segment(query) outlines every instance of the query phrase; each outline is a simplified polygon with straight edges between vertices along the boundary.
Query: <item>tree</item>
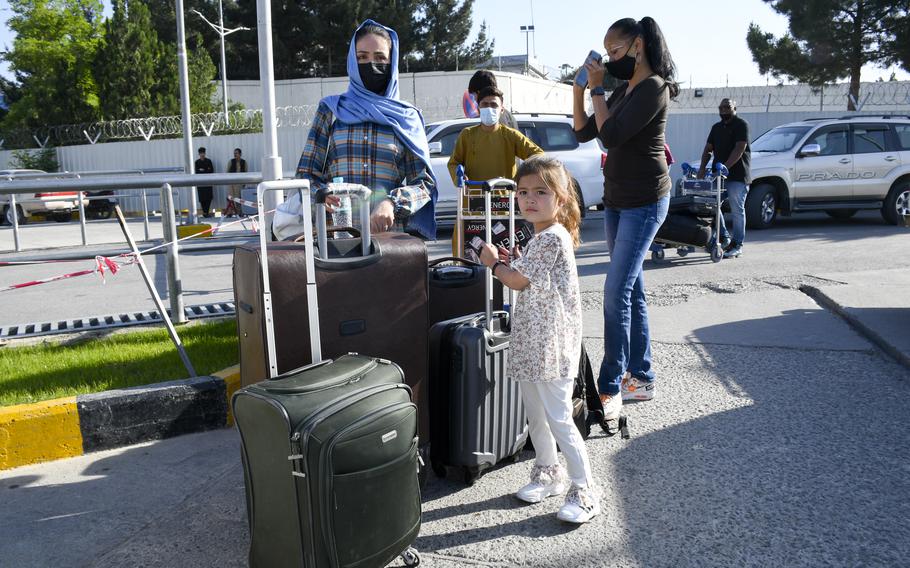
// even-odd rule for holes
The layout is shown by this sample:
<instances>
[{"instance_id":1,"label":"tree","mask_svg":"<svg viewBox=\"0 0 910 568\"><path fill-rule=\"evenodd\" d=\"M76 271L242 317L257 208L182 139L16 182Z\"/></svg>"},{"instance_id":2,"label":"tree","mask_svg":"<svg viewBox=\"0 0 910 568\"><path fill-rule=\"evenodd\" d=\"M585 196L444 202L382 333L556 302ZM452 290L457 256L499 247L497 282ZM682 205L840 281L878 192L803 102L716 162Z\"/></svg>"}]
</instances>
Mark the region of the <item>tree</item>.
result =
<instances>
[{"instance_id":1,"label":"tree","mask_svg":"<svg viewBox=\"0 0 910 568\"><path fill-rule=\"evenodd\" d=\"M193 113L202 112L213 112L217 110L217 106L213 101L213 97L218 85L215 81L217 69L203 44L203 38L198 33L194 38L195 47L188 51L188 68L190 99L191 108Z\"/></svg>"},{"instance_id":2,"label":"tree","mask_svg":"<svg viewBox=\"0 0 910 568\"><path fill-rule=\"evenodd\" d=\"M474 67L492 59L495 44L495 40L487 37L488 29L486 21L483 21L478 32L478 36L469 48L465 52L464 62L462 64L463 68L469 68Z\"/></svg>"},{"instance_id":3,"label":"tree","mask_svg":"<svg viewBox=\"0 0 910 568\"><path fill-rule=\"evenodd\" d=\"M99 115L99 101L92 69L96 50L103 35L101 20L102 5L100 0L10 0L9 5L14 14L7 23L16 36L12 49L3 55L21 88L21 98L11 104L3 126L32 128L50 124L63 124L96 120Z\"/></svg>"},{"instance_id":4,"label":"tree","mask_svg":"<svg viewBox=\"0 0 910 568\"><path fill-rule=\"evenodd\" d=\"M19 169L35 169L42 170L46 172L57 172L59 169L59 163L57 159L57 152L55 148L51 147L45 147L45 148L33 151L23 149L12 152L11 167Z\"/></svg>"},{"instance_id":5,"label":"tree","mask_svg":"<svg viewBox=\"0 0 910 568\"><path fill-rule=\"evenodd\" d=\"M462 54L468 54L463 48L471 29L473 0L423 0L421 8L422 16L417 22L420 45L421 58L417 65L419 71L442 70L451 70L462 66L461 60Z\"/></svg>"},{"instance_id":6,"label":"tree","mask_svg":"<svg viewBox=\"0 0 910 568\"><path fill-rule=\"evenodd\" d=\"M99 87L101 115L104 120L111 120L155 115L161 110L156 95L156 83L163 78L157 76L160 53L156 31L152 28L150 13L145 4L137 0L115 0L113 16L105 22L106 35L96 61L95 76Z\"/></svg>"},{"instance_id":7,"label":"tree","mask_svg":"<svg viewBox=\"0 0 910 568\"><path fill-rule=\"evenodd\" d=\"M859 98L861 66L870 63L881 67L896 61L908 66L906 41L910 0L763 0L777 12L790 18L789 32L780 38L762 31L757 24L750 24L746 40L754 60L762 74L770 73L776 78L783 76L818 86L849 77L852 99L848 100L848 110L855 110L855 103Z\"/></svg>"}]
</instances>

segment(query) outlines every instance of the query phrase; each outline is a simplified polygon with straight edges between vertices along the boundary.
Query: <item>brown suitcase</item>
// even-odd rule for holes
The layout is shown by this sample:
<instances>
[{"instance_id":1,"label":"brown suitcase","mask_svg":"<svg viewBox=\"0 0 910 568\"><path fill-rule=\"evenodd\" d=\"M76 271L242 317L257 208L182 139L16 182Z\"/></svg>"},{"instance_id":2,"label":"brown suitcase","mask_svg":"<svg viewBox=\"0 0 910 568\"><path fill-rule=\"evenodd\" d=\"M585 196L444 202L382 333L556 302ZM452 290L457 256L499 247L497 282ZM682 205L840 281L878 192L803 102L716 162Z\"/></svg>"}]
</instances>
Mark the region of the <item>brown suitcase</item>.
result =
<instances>
[{"instance_id":1,"label":"brown suitcase","mask_svg":"<svg viewBox=\"0 0 910 568\"><path fill-rule=\"evenodd\" d=\"M428 353L427 252L422 239L400 233L384 233L372 236L371 255L361 257L359 237L328 240L329 260L315 258L322 354L326 358L335 358L350 352L388 359L401 366L419 410L419 435L422 445L430 441L427 395ZM310 343L305 282L304 243L277 242L269 244L268 257L278 373L283 373L311 363L311 356L306 347ZM240 350L241 382L244 386L264 380L269 376L263 304L260 246L251 244L237 247L234 254L233 275Z\"/></svg>"}]
</instances>

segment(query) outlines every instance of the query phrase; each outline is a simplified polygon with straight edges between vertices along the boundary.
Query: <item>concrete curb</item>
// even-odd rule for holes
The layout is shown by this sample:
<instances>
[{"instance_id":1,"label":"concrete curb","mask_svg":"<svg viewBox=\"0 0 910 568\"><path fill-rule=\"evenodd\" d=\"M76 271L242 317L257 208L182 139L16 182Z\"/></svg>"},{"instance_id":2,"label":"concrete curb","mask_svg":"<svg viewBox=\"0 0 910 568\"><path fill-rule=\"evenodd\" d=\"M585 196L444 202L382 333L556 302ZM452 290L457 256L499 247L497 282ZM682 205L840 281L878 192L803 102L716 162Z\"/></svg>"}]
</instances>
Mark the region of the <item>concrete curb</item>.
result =
<instances>
[{"instance_id":1,"label":"concrete curb","mask_svg":"<svg viewBox=\"0 0 910 568\"><path fill-rule=\"evenodd\" d=\"M0 470L134 444L142 442L233 425L229 399L240 386L239 366L234 366L212 375L34 403L0 408Z\"/></svg>"},{"instance_id":2,"label":"concrete curb","mask_svg":"<svg viewBox=\"0 0 910 568\"><path fill-rule=\"evenodd\" d=\"M862 320L851 313L848 307L843 306L829 296L822 289L806 285L800 288L821 305L839 316L861 335L873 343L906 368L910 370L910 356L894 345L872 328L866 325Z\"/></svg>"}]
</instances>

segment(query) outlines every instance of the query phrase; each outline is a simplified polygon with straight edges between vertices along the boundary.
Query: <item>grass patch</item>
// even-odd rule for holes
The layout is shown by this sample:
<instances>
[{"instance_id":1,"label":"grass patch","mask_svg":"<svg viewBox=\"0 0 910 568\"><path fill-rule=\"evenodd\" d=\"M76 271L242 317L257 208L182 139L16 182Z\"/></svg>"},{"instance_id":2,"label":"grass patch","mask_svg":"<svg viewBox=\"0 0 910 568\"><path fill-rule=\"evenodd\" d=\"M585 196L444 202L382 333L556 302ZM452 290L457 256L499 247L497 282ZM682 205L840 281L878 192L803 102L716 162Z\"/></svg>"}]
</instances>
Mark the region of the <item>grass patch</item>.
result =
<instances>
[{"instance_id":1,"label":"grass patch","mask_svg":"<svg viewBox=\"0 0 910 568\"><path fill-rule=\"evenodd\" d=\"M0 406L14 405L159 382L187 378L188 374L165 328L117 334L72 344L47 344L23 347L0 347ZM198 375L207 375L236 364L238 360L238 345L235 319L178 327L178 334Z\"/></svg>"}]
</instances>

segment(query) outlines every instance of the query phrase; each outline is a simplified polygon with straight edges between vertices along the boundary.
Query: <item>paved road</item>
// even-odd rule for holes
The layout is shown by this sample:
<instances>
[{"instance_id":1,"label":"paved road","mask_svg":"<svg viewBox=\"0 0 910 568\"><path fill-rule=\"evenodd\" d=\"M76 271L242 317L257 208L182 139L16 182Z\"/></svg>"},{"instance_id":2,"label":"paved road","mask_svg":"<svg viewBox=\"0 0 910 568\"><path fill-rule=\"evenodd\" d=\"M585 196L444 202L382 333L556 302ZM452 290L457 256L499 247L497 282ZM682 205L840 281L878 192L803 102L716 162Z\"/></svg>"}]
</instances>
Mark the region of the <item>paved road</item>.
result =
<instances>
[{"instance_id":1,"label":"paved road","mask_svg":"<svg viewBox=\"0 0 910 568\"><path fill-rule=\"evenodd\" d=\"M577 530L555 521L558 500L527 507L512 499L511 492L524 483L534 456L526 452L521 463L494 470L467 489L455 477L432 479L424 495L424 523L417 544L428 567L485 566L899 566L910 557L910 438L906 425L910 374L798 289L801 283L835 285L851 273L887 267L908 268L906 230L885 226L874 215L862 216L847 222L805 217L785 221L777 230L750 233L744 258L712 264L703 254L647 266L658 389L656 400L627 406L634 436L628 442L596 434L588 442L595 474L604 487L604 515ZM73 566L99 567L244 566L248 538L236 432L222 430L0 472L0 565L16 567ZM595 362L602 356L599 291L605 274L598 218L591 217L585 225L586 244L578 253L584 291L586 342ZM229 257L206 254L214 287L229 287Z\"/></svg>"},{"instance_id":2,"label":"paved road","mask_svg":"<svg viewBox=\"0 0 910 568\"><path fill-rule=\"evenodd\" d=\"M705 254L697 253L681 258L669 250L664 263L646 262L648 288L654 301L665 303L717 289L741 290L782 286L796 286L809 274L910 267L910 255L906 255L908 232L904 229L885 225L878 214L866 211L847 221L829 219L823 215L806 215L783 219L772 230L748 232L744 258L713 264ZM153 304L136 267L131 267L102 283L99 277L93 275L2 293L3 308L0 312L0 326L151 309ZM232 301L231 250L182 254L180 262L185 305ZM604 275L602 213L590 212L583 231L584 244L578 252L582 289L594 291L601 289ZM80 243L79 225L72 221L66 224L48 223L24 225L22 240L37 247ZM19 267L0 267L0 287L92 267L92 260L72 263L35 265ZM95 221L88 224L90 248L102 254L105 248L119 245L124 241L115 221ZM155 254L148 259L149 270L163 299L167 297L164 256ZM427 244L430 256L443 256L449 249L448 233L442 231L439 241ZM11 230L4 226L0 231L0 251L12 249ZM136 221L131 224L134 235L143 236L142 224ZM160 235L160 224L152 223L152 239ZM0 252L0 261L15 259L18 255ZM21 254L36 254L40 249L32 249ZM60 249L61 254L79 249Z\"/></svg>"}]
</instances>

